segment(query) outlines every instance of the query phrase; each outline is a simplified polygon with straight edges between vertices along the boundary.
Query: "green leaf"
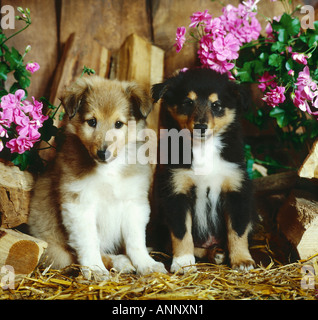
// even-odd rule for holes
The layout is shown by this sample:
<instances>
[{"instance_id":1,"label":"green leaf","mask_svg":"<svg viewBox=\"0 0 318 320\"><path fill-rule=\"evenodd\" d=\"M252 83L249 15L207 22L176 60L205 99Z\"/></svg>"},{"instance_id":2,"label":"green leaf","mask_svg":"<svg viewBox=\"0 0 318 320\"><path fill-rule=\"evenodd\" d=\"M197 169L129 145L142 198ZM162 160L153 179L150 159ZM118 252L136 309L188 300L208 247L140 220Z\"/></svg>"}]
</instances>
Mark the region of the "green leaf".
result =
<instances>
[{"instance_id":1,"label":"green leaf","mask_svg":"<svg viewBox=\"0 0 318 320\"><path fill-rule=\"evenodd\" d=\"M254 67L254 73L259 75L263 75L265 71L264 65L261 61L257 60L255 60Z\"/></svg>"},{"instance_id":2,"label":"green leaf","mask_svg":"<svg viewBox=\"0 0 318 320\"><path fill-rule=\"evenodd\" d=\"M285 64L286 70L288 71L293 69L293 60L292 59L288 59L288 60Z\"/></svg>"},{"instance_id":3,"label":"green leaf","mask_svg":"<svg viewBox=\"0 0 318 320\"><path fill-rule=\"evenodd\" d=\"M49 141L53 135L55 137L58 131L57 127L53 125L53 119L49 118L43 122L43 126L39 129L39 133L41 134L41 140L45 141Z\"/></svg>"},{"instance_id":4,"label":"green leaf","mask_svg":"<svg viewBox=\"0 0 318 320\"><path fill-rule=\"evenodd\" d=\"M271 66L275 67L280 68L282 64L282 62L284 59L284 57L278 54L271 54L269 57L268 64Z\"/></svg>"},{"instance_id":5,"label":"green leaf","mask_svg":"<svg viewBox=\"0 0 318 320\"><path fill-rule=\"evenodd\" d=\"M281 29L278 30L278 38L279 42L283 43L287 43L288 35L288 33L286 29L281 28Z\"/></svg>"},{"instance_id":6,"label":"green leaf","mask_svg":"<svg viewBox=\"0 0 318 320\"><path fill-rule=\"evenodd\" d=\"M7 79L7 75L9 72L10 71L9 68L5 62L1 62L0 65L0 79L6 81Z\"/></svg>"},{"instance_id":7,"label":"green leaf","mask_svg":"<svg viewBox=\"0 0 318 320\"><path fill-rule=\"evenodd\" d=\"M17 80L19 84L22 89L29 87L31 82L30 79L30 75L24 67L20 67L14 72L14 76L16 80Z\"/></svg>"},{"instance_id":8,"label":"green leaf","mask_svg":"<svg viewBox=\"0 0 318 320\"><path fill-rule=\"evenodd\" d=\"M252 71L252 66L254 63L254 61L250 61L252 62L245 62L242 68L238 69L238 71L237 76L240 78L241 82L253 82Z\"/></svg>"},{"instance_id":9,"label":"green leaf","mask_svg":"<svg viewBox=\"0 0 318 320\"><path fill-rule=\"evenodd\" d=\"M23 171L27 169L30 163L31 157L31 155L29 151L26 151L22 154L14 153L11 159L12 163L19 167L21 171Z\"/></svg>"},{"instance_id":10,"label":"green leaf","mask_svg":"<svg viewBox=\"0 0 318 320\"><path fill-rule=\"evenodd\" d=\"M22 57L18 51L13 47L12 48L10 53L9 49L7 52L6 50L5 57L6 61L9 62L10 68L10 70L14 70L18 68L22 63Z\"/></svg>"},{"instance_id":11,"label":"green leaf","mask_svg":"<svg viewBox=\"0 0 318 320\"><path fill-rule=\"evenodd\" d=\"M281 108L277 107L273 108L269 113L271 117L276 118L277 123L280 128L284 127L289 124L288 117L285 110Z\"/></svg>"},{"instance_id":12,"label":"green leaf","mask_svg":"<svg viewBox=\"0 0 318 320\"><path fill-rule=\"evenodd\" d=\"M268 53L262 52L259 56L259 60L263 61L261 62L266 62L268 59Z\"/></svg>"},{"instance_id":13,"label":"green leaf","mask_svg":"<svg viewBox=\"0 0 318 320\"><path fill-rule=\"evenodd\" d=\"M308 42L308 46L311 47L313 46L315 42L318 42L318 34L314 34L312 35L311 35Z\"/></svg>"},{"instance_id":14,"label":"green leaf","mask_svg":"<svg viewBox=\"0 0 318 320\"><path fill-rule=\"evenodd\" d=\"M272 44L271 50L272 52L276 51L279 52L279 53L284 51L286 46L286 44L281 42L276 42Z\"/></svg>"}]
</instances>

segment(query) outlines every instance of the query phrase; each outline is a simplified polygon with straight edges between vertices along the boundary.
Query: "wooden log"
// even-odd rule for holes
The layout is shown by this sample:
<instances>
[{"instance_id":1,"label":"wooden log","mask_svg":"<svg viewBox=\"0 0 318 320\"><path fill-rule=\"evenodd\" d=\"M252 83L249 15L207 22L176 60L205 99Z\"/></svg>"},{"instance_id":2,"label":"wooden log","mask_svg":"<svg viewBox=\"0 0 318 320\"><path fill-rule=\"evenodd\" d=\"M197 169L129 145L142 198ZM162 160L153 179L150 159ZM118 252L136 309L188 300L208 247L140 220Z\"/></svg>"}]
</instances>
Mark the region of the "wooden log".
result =
<instances>
[{"instance_id":1,"label":"wooden log","mask_svg":"<svg viewBox=\"0 0 318 320\"><path fill-rule=\"evenodd\" d=\"M296 247L301 259L305 259L309 258L318 252L318 193L312 193L304 190L294 189L290 194L287 200L278 213L277 217L277 221L279 228L290 242Z\"/></svg>"},{"instance_id":2,"label":"wooden log","mask_svg":"<svg viewBox=\"0 0 318 320\"><path fill-rule=\"evenodd\" d=\"M111 78L116 78L120 80L135 81L145 88L145 90L150 91L150 86L163 80L164 70L164 51L161 49L153 45L148 41L143 38L138 36L135 34L130 34L125 41L120 49L114 57L115 62L112 67ZM156 105L148 116L147 121L148 127L157 133L160 107Z\"/></svg>"},{"instance_id":3,"label":"wooden log","mask_svg":"<svg viewBox=\"0 0 318 320\"><path fill-rule=\"evenodd\" d=\"M0 162L0 171L1 175L0 182L0 227L13 228L27 222L31 192L34 182L33 176L28 172L20 171L18 167Z\"/></svg>"},{"instance_id":4,"label":"wooden log","mask_svg":"<svg viewBox=\"0 0 318 320\"><path fill-rule=\"evenodd\" d=\"M42 255L44 251L47 247L47 243L44 241L16 231L10 229L6 229L0 228L0 267L5 266L10 266L15 275L27 275L31 273L35 268L39 262Z\"/></svg>"},{"instance_id":5,"label":"wooden log","mask_svg":"<svg viewBox=\"0 0 318 320\"><path fill-rule=\"evenodd\" d=\"M291 190L296 184L298 180L299 176L298 178L297 172L292 171L288 171L288 172L279 173L263 177L256 179L253 180L253 184L254 192L257 194L263 194L268 193L266 194L275 193Z\"/></svg>"},{"instance_id":6,"label":"wooden log","mask_svg":"<svg viewBox=\"0 0 318 320\"><path fill-rule=\"evenodd\" d=\"M311 150L304 162L300 168L298 173L300 177L309 178L309 179L314 178L318 178L318 138L313 145Z\"/></svg>"},{"instance_id":7,"label":"wooden log","mask_svg":"<svg viewBox=\"0 0 318 320\"><path fill-rule=\"evenodd\" d=\"M164 51L159 48L154 46L148 41L134 34L130 34L125 41L117 53L114 77L120 80L135 81L146 87L146 88L155 83L162 81L163 77Z\"/></svg>"}]
</instances>

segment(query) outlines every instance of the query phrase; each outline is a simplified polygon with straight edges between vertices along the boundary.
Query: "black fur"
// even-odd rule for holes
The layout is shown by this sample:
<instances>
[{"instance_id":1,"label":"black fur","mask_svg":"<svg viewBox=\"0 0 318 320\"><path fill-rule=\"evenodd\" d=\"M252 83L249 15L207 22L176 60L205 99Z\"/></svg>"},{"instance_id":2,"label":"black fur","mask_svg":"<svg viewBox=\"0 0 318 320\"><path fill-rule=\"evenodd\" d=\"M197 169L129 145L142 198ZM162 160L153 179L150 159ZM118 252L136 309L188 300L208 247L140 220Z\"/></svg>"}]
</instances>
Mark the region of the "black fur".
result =
<instances>
[{"instance_id":1,"label":"black fur","mask_svg":"<svg viewBox=\"0 0 318 320\"><path fill-rule=\"evenodd\" d=\"M166 80L162 83L154 85L152 89L152 95L155 102L162 99L161 104L160 123L164 128L181 130L180 124L171 115L168 108L174 106L179 114L189 114L193 111L190 106L183 104L189 91L197 93L199 106L206 103L208 95L216 92L221 103L229 109L236 109L236 115L234 121L220 135L223 145L221 152L221 158L225 161L237 164L239 169L244 173L244 179L241 189L235 192L221 192L217 202L217 218L212 218L212 205L208 196L211 190L207 189L206 212L208 228L208 232L202 237L195 224L196 184L185 194L176 194L173 189L173 169L190 169L192 162L186 164L181 160L179 164L174 164L170 161L166 164L162 164L159 157L154 186L154 197L159 203L154 206L159 207L151 226L168 227L165 232L160 229L156 244L162 250L164 234L172 232L176 238L182 239L186 231L185 226L186 213L190 210L192 217L192 232L194 243L199 246L212 236L221 244L226 244L226 218L230 219L234 229L240 237L245 231L248 225L256 220L256 215L253 209L251 184L246 173L240 122L240 116L243 110L247 108L249 103L243 89L235 83L228 80L227 75L221 75L209 69L191 69ZM213 117L223 117L224 109L219 111L213 110ZM183 154L182 143L179 144L179 155Z\"/></svg>"}]
</instances>

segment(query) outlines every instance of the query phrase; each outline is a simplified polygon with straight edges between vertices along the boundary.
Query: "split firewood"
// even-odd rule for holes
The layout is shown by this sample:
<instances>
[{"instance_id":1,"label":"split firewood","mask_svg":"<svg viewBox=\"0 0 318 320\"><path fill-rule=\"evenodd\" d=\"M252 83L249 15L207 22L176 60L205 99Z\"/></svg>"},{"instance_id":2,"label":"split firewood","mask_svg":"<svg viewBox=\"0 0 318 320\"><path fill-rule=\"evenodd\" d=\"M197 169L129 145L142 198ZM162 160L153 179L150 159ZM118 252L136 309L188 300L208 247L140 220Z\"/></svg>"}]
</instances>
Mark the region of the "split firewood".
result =
<instances>
[{"instance_id":1,"label":"split firewood","mask_svg":"<svg viewBox=\"0 0 318 320\"><path fill-rule=\"evenodd\" d=\"M136 81L139 85L143 86L145 90L150 91L151 85L161 82L163 80L164 72L164 50L151 44L150 42L134 34L129 35L117 53L113 55L113 62L110 77L113 78L124 81ZM147 121L148 127L157 133L160 107L156 105L148 116Z\"/></svg>"},{"instance_id":2,"label":"split firewood","mask_svg":"<svg viewBox=\"0 0 318 320\"><path fill-rule=\"evenodd\" d=\"M35 268L37 266L44 251L47 247L47 243L44 241L16 231L9 229L0 228L0 266L9 266L15 275L27 275L31 273Z\"/></svg>"},{"instance_id":3,"label":"split firewood","mask_svg":"<svg viewBox=\"0 0 318 320\"><path fill-rule=\"evenodd\" d=\"M307 259L318 253L318 193L313 193L306 190L294 189L291 193L283 206L278 213L277 217L277 221L279 228L290 242L294 245L298 252L301 259Z\"/></svg>"},{"instance_id":4,"label":"split firewood","mask_svg":"<svg viewBox=\"0 0 318 320\"><path fill-rule=\"evenodd\" d=\"M112 77L120 80L135 81L142 85L149 88L151 84L161 82L163 78L164 60L164 51L161 49L153 45L148 41L134 34L130 34L125 41L118 52L114 57L116 61L114 67Z\"/></svg>"},{"instance_id":5,"label":"split firewood","mask_svg":"<svg viewBox=\"0 0 318 320\"><path fill-rule=\"evenodd\" d=\"M19 168L9 163L0 162L0 171L1 175L0 182L0 227L13 228L27 222L31 192L34 183L34 179L31 173L24 171L20 171Z\"/></svg>"},{"instance_id":6,"label":"split firewood","mask_svg":"<svg viewBox=\"0 0 318 320\"><path fill-rule=\"evenodd\" d=\"M298 173L300 177L309 178L309 179L314 178L318 178L318 138L313 145L313 146L309 154L305 160Z\"/></svg>"}]
</instances>

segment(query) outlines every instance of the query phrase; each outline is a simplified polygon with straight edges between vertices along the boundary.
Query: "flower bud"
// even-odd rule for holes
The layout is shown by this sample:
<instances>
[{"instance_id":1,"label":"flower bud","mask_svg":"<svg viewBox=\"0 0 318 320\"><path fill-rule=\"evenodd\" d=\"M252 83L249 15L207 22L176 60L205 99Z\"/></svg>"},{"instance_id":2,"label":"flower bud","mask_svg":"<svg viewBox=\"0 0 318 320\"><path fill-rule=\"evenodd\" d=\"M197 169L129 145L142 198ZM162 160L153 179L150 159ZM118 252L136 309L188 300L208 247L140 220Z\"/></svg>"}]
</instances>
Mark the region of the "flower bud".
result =
<instances>
[{"instance_id":1,"label":"flower bud","mask_svg":"<svg viewBox=\"0 0 318 320\"><path fill-rule=\"evenodd\" d=\"M291 99L294 100L295 98L295 93L293 91L290 95Z\"/></svg>"},{"instance_id":2,"label":"flower bud","mask_svg":"<svg viewBox=\"0 0 318 320\"><path fill-rule=\"evenodd\" d=\"M28 53L31 49L31 45L28 45L25 50L25 53Z\"/></svg>"},{"instance_id":3,"label":"flower bud","mask_svg":"<svg viewBox=\"0 0 318 320\"><path fill-rule=\"evenodd\" d=\"M24 13L24 9L21 7L17 7L17 11L23 14Z\"/></svg>"}]
</instances>

